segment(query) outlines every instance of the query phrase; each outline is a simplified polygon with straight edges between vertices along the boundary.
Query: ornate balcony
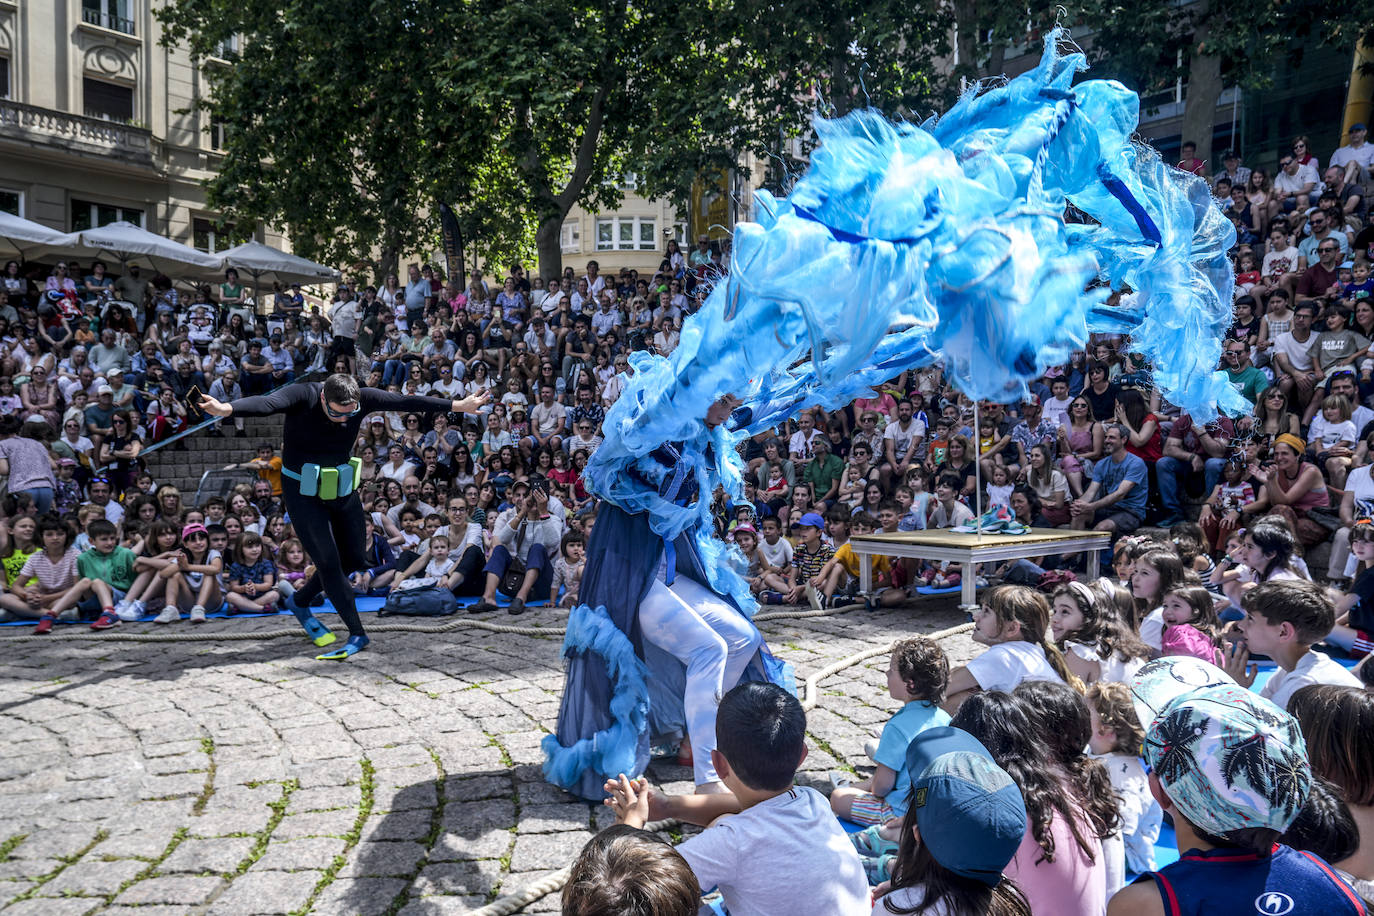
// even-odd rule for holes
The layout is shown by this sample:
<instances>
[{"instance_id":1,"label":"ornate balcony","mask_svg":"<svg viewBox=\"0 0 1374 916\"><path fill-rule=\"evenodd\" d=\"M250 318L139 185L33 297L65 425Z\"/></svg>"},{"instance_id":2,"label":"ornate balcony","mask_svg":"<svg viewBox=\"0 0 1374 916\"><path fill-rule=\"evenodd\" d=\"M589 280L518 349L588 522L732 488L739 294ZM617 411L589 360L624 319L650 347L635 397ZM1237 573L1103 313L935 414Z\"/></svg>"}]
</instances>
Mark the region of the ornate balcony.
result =
<instances>
[{"instance_id":1,"label":"ornate balcony","mask_svg":"<svg viewBox=\"0 0 1374 916\"><path fill-rule=\"evenodd\" d=\"M0 142L12 143L17 142L38 148L57 149L80 155L100 157L160 171L161 144L148 129L118 122L77 115L7 100L0 100Z\"/></svg>"}]
</instances>

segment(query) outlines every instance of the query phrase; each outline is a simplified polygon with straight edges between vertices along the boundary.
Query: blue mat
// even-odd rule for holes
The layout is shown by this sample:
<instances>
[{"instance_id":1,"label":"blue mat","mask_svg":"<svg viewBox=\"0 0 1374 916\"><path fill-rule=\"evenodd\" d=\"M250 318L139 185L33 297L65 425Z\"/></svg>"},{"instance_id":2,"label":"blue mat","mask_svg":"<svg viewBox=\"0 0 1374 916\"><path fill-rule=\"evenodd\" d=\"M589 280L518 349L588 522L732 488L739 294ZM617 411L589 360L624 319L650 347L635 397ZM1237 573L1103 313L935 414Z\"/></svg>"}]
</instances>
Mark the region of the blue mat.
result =
<instances>
[{"instance_id":1,"label":"blue mat","mask_svg":"<svg viewBox=\"0 0 1374 916\"><path fill-rule=\"evenodd\" d=\"M228 613L222 609L212 613L207 613L207 619L239 619L273 617L285 617L294 620L294 615L284 609L271 613ZM375 613L380 611L386 600L384 597L360 597L355 600L359 613ZM37 619L16 619L0 622L0 627L30 627L36 625ZM326 613L331 614L335 612L331 604L326 600L323 605L310 608L314 614ZM476 602L478 598L459 598L458 605L460 611ZM509 605L509 599L499 593L495 602L500 608ZM527 607L542 607L550 604L547 600L527 602ZM58 625L74 624L89 625L89 621L75 620L71 621L57 621ZM152 622L157 614L148 614L135 623ZM182 619L188 619L189 615L183 614Z\"/></svg>"}]
</instances>

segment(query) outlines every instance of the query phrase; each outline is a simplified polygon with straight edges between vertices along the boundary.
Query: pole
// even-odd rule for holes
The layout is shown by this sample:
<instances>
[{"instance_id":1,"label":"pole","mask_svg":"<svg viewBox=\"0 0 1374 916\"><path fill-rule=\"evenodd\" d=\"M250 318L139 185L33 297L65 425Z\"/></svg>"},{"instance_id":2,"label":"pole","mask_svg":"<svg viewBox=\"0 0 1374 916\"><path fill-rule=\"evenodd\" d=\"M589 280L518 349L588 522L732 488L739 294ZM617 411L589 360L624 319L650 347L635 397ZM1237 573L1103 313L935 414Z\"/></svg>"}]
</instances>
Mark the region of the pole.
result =
<instances>
[{"instance_id":1,"label":"pole","mask_svg":"<svg viewBox=\"0 0 1374 916\"><path fill-rule=\"evenodd\" d=\"M980 441L979 437L980 419L979 401L974 399L974 427L975 459L975 482L976 486L975 495L976 533L981 537L982 525L982 511L981 452L979 446Z\"/></svg>"}]
</instances>

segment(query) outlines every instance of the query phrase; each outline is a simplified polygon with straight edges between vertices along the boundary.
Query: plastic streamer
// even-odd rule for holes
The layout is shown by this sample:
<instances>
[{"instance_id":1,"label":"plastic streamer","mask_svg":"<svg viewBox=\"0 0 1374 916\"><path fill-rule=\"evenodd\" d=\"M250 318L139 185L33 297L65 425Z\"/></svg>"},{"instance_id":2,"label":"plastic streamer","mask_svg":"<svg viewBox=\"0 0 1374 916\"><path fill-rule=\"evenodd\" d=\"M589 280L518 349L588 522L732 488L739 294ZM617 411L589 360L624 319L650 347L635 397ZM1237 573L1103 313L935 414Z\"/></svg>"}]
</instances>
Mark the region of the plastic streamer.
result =
<instances>
[{"instance_id":1,"label":"plastic streamer","mask_svg":"<svg viewBox=\"0 0 1374 916\"><path fill-rule=\"evenodd\" d=\"M1127 332L1153 366L1153 380L1167 398L1201 421L1250 407L1216 368L1231 315L1233 226L1220 214L1205 180L1166 165L1152 149L1131 140L1140 116L1138 96L1114 80L1073 81L1087 66L1083 54L1058 52L1064 32L1048 34L1038 67L1000 85L971 87L947 113L918 125L893 122L870 110L813 123L821 143L787 199L756 192L757 222L737 225L728 274L685 325L672 356L631 354L632 376L605 421L605 438L585 472L591 490L633 512L648 512L654 532L669 539L696 525L699 544L709 544L710 495L718 485L737 493L742 468L732 446L741 438L766 429L808 407L839 408L904 370L941 361L952 384L974 398L1010 403L1025 397L1030 381L1086 346L1090 332ZM646 455L663 442L681 442L702 496L693 506L675 505L643 482L655 469ZM744 400L730 428L705 428L708 407L728 393ZM729 564L721 563L716 590L748 596ZM1091 218L1084 223L1066 222L1069 205Z\"/></svg>"}]
</instances>

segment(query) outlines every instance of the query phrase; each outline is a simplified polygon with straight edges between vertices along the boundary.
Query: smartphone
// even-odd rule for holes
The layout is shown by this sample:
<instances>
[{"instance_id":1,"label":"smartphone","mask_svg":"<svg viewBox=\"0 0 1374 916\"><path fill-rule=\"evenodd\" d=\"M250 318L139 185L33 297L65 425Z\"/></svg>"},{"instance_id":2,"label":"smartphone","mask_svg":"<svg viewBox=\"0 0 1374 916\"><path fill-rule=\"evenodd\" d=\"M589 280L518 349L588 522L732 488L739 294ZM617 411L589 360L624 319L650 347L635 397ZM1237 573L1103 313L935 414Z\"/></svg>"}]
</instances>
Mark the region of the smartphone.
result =
<instances>
[{"instance_id":1,"label":"smartphone","mask_svg":"<svg viewBox=\"0 0 1374 916\"><path fill-rule=\"evenodd\" d=\"M204 396L197 386L193 385L187 394L186 399L188 404L195 407L199 407Z\"/></svg>"}]
</instances>

